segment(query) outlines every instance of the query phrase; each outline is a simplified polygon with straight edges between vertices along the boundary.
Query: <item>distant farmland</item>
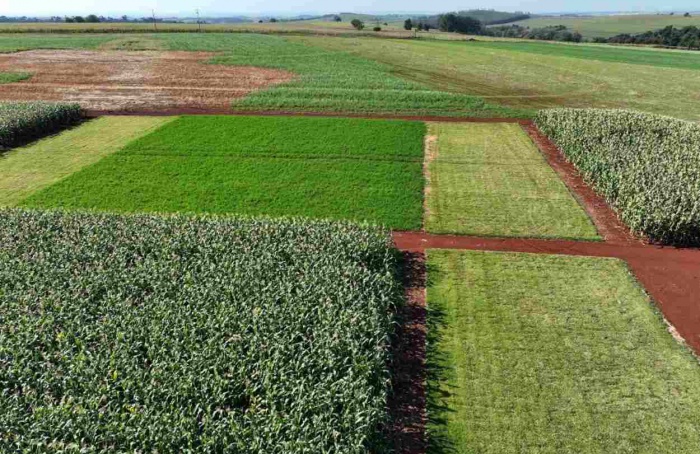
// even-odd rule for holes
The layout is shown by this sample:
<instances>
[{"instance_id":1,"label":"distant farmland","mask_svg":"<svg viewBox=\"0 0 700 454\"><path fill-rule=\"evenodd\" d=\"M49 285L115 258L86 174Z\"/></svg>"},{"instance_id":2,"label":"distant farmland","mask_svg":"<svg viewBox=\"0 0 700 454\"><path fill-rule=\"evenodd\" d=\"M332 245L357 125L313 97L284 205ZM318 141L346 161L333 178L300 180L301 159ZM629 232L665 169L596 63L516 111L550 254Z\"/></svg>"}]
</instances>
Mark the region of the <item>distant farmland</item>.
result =
<instances>
[{"instance_id":1,"label":"distant farmland","mask_svg":"<svg viewBox=\"0 0 700 454\"><path fill-rule=\"evenodd\" d=\"M582 34L584 38L609 37L625 33L634 34L662 28L671 25L675 27L693 26L700 26L700 13L694 14L690 17L683 17L683 13L677 13L672 16L668 14L658 15L628 15L585 17L541 17L524 20L515 23L532 28L559 25L563 25Z\"/></svg>"}]
</instances>

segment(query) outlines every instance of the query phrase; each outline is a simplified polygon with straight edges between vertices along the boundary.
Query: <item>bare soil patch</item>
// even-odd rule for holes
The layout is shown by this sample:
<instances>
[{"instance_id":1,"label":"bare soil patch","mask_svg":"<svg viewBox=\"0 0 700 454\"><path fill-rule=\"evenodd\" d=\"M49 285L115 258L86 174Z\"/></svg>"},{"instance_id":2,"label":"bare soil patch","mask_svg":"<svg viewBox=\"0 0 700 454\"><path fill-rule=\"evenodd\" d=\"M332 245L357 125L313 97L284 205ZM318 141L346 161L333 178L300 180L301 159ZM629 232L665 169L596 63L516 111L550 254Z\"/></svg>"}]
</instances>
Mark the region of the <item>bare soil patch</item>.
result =
<instances>
[{"instance_id":1,"label":"bare soil patch","mask_svg":"<svg viewBox=\"0 0 700 454\"><path fill-rule=\"evenodd\" d=\"M0 71L19 71L33 73L31 80L0 86L0 100L36 100L77 102L89 110L120 111L132 112L180 109L215 110L229 109L232 100L267 87L287 82L295 78L295 74L285 71L265 68L215 65L205 63L215 54L204 52L172 52L144 51L140 52L64 50L36 50L0 55Z\"/></svg>"}]
</instances>

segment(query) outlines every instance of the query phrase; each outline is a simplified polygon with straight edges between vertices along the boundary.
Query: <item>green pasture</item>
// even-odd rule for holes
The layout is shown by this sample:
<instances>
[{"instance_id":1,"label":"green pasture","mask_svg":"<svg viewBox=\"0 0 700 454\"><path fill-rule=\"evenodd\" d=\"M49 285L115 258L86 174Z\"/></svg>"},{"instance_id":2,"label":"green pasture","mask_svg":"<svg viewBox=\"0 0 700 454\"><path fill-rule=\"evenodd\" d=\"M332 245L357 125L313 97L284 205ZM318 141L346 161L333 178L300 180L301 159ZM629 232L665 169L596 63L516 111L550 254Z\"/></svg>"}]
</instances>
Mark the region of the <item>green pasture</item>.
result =
<instances>
[{"instance_id":1,"label":"green pasture","mask_svg":"<svg viewBox=\"0 0 700 454\"><path fill-rule=\"evenodd\" d=\"M700 444L700 365L687 349L675 341L652 303L619 260L522 254L432 250L427 253L431 280L428 290L429 327L428 340L428 409L429 453L482 454L549 453L644 453L693 454Z\"/></svg>"},{"instance_id":2,"label":"green pasture","mask_svg":"<svg viewBox=\"0 0 700 454\"><path fill-rule=\"evenodd\" d=\"M345 52L382 63L390 67L393 74L439 90L479 97L489 103L527 109L535 109L560 106L625 108L667 115L695 121L700 120L700 105L697 95L700 91L700 78L697 71L699 53L658 50L641 51L590 45L579 47L565 44L454 42L419 40L385 40L350 38L323 39L314 37L294 37L298 41L332 50Z\"/></svg>"},{"instance_id":3,"label":"green pasture","mask_svg":"<svg viewBox=\"0 0 700 454\"><path fill-rule=\"evenodd\" d=\"M212 117L183 117L117 152L41 191L35 193L22 201L20 205L37 208L57 208L136 212L232 213L248 215L297 216L368 221L397 229L413 230L421 227L423 185L421 148L424 124L417 122L370 121L349 119ZM261 137L276 124L293 135L280 134ZM369 141L366 133L381 132L385 135ZM328 155L324 157L322 143L327 145Z\"/></svg>"},{"instance_id":4,"label":"green pasture","mask_svg":"<svg viewBox=\"0 0 700 454\"><path fill-rule=\"evenodd\" d=\"M516 124L431 123L428 134L435 139L429 154L429 188L427 200L426 230L432 233L489 236L548 237L586 239L591 240L600 239L592 222L520 126Z\"/></svg>"}]
</instances>

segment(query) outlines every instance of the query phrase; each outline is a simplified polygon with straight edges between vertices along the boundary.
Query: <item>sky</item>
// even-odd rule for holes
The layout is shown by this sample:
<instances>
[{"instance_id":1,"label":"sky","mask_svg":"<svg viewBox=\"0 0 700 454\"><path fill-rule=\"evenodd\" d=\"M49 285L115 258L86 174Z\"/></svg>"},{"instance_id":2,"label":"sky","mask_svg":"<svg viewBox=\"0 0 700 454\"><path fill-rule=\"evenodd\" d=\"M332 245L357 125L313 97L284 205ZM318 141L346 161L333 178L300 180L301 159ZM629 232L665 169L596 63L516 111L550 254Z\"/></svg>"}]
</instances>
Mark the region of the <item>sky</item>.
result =
<instances>
[{"instance_id":1,"label":"sky","mask_svg":"<svg viewBox=\"0 0 700 454\"><path fill-rule=\"evenodd\" d=\"M583 0L437 0L430 1L418 0L256 0L241 2L226 0L124 0L106 2L101 0L0 0L0 15L12 16L23 15L34 16L79 14L118 15L125 14L136 15L150 15L151 9L155 9L158 16L175 15L193 15L195 9L199 8L203 15L241 14L250 15L273 13L284 15L292 15L309 13L363 12L372 13L401 12L442 12L478 8L485 8L509 11L522 11L534 13L555 12L632 11L654 12L659 11L697 11L700 7L698 0L625 0L617 1Z\"/></svg>"}]
</instances>

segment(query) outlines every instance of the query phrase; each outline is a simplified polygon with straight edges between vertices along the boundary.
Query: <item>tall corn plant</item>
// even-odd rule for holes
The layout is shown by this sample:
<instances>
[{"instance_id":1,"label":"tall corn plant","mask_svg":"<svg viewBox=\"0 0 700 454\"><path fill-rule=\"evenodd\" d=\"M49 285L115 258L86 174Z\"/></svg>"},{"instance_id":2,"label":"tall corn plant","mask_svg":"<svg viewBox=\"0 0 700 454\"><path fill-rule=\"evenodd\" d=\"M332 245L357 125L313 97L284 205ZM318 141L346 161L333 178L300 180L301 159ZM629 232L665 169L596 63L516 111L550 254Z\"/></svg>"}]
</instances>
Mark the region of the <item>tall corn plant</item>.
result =
<instances>
[{"instance_id":1,"label":"tall corn plant","mask_svg":"<svg viewBox=\"0 0 700 454\"><path fill-rule=\"evenodd\" d=\"M634 231L643 233L656 242L680 245L700 245L700 125L668 117L622 110L596 109L554 109L539 112L535 120L538 127L558 145L569 161L573 163L586 179L618 212L622 220Z\"/></svg>"},{"instance_id":2,"label":"tall corn plant","mask_svg":"<svg viewBox=\"0 0 700 454\"><path fill-rule=\"evenodd\" d=\"M77 104L71 104L36 102L9 102L0 104L0 149L12 147L32 139L38 138L59 131L76 123L82 119L82 108Z\"/></svg>"}]
</instances>

